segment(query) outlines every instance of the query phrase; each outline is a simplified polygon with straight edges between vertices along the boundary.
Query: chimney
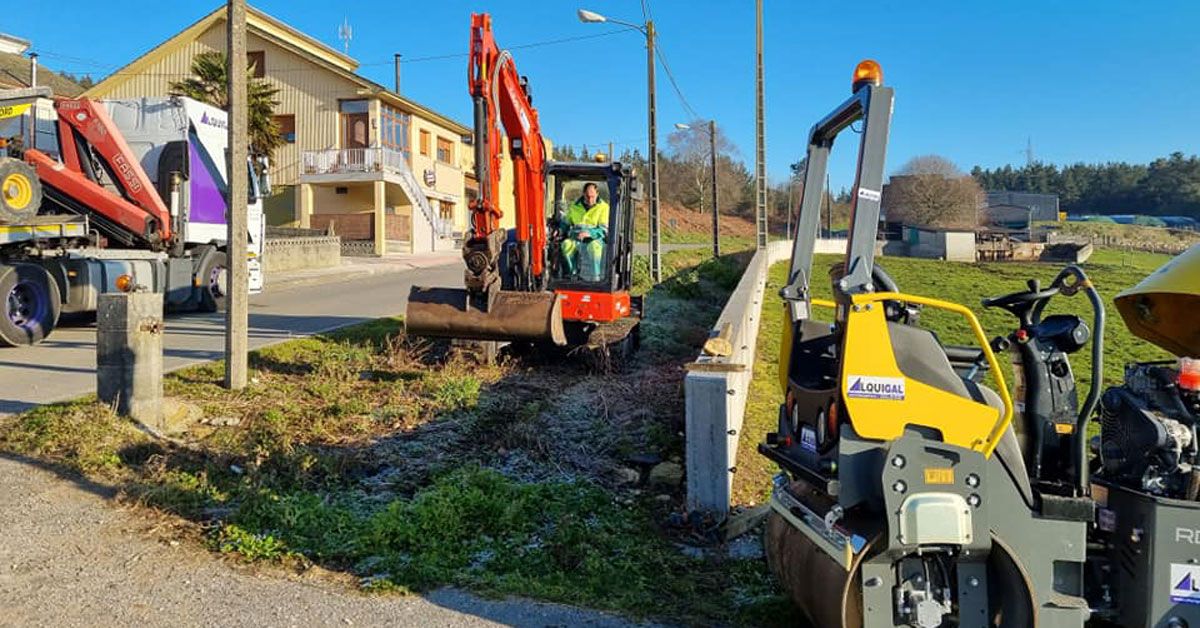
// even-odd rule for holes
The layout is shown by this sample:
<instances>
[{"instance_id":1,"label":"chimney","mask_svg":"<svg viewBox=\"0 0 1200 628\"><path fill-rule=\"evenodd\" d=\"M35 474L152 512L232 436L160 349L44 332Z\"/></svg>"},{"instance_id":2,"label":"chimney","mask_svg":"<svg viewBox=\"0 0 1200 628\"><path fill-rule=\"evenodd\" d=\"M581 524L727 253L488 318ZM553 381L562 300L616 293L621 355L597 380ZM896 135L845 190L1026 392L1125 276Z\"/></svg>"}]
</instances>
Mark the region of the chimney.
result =
<instances>
[{"instance_id":1,"label":"chimney","mask_svg":"<svg viewBox=\"0 0 1200 628\"><path fill-rule=\"evenodd\" d=\"M394 82L394 91L396 94L400 94L401 86L401 59L402 55L398 53L394 53L394 71L395 75Z\"/></svg>"},{"instance_id":2,"label":"chimney","mask_svg":"<svg viewBox=\"0 0 1200 628\"><path fill-rule=\"evenodd\" d=\"M32 51L29 55L31 64L30 65L30 74L29 87L37 87L38 54Z\"/></svg>"}]
</instances>

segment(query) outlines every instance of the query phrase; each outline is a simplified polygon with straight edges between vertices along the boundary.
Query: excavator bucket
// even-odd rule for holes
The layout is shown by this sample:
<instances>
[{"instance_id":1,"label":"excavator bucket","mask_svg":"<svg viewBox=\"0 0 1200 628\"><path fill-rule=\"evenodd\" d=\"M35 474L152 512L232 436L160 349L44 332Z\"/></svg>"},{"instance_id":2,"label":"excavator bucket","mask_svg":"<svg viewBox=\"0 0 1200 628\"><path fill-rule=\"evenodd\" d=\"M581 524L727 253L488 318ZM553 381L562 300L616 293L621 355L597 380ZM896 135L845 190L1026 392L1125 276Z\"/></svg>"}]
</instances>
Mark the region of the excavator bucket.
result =
<instances>
[{"instance_id":1,"label":"excavator bucket","mask_svg":"<svg viewBox=\"0 0 1200 628\"><path fill-rule=\"evenodd\" d=\"M548 341L559 346L567 344L560 302L554 292L499 291L487 313L470 306L469 293L463 289L414 287L410 291L405 317L406 330L409 335L492 341Z\"/></svg>"}]
</instances>

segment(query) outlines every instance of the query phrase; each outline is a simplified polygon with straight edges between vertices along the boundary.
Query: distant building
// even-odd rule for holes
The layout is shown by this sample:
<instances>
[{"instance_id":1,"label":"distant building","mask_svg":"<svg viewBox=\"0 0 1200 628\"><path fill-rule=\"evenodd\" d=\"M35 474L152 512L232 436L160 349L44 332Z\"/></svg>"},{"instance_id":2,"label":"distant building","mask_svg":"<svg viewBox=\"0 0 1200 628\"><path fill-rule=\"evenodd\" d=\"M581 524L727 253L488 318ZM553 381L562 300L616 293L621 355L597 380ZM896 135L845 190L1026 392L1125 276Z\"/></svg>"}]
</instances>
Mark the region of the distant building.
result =
<instances>
[{"instance_id":1,"label":"distant building","mask_svg":"<svg viewBox=\"0 0 1200 628\"><path fill-rule=\"evenodd\" d=\"M454 240L469 228L469 200L479 189L474 177L474 149L470 142L473 128L360 75L358 61L258 9L247 11L247 55L256 76L278 90L275 120L285 140L272 157L270 173L275 194L264 203L270 224L320 228L331 227L345 240L367 245L375 254L455 249ZM226 43L225 3L87 90L87 96L100 99L159 97L169 94L172 82L191 76L191 61L201 52L224 51ZM512 165L506 156L501 165L501 226L513 226ZM469 99L464 84L461 98Z\"/></svg>"},{"instance_id":2,"label":"distant building","mask_svg":"<svg viewBox=\"0 0 1200 628\"><path fill-rule=\"evenodd\" d=\"M985 210L985 221L987 226L1004 230L1014 230L1027 231L1030 226L1030 217L1037 212L1031 212L1031 207L1006 204L995 204L988 206Z\"/></svg>"},{"instance_id":3,"label":"distant building","mask_svg":"<svg viewBox=\"0 0 1200 628\"><path fill-rule=\"evenodd\" d=\"M1059 195L1021 192L999 191L987 191L986 195L987 207L1006 207L1025 208L1028 220L1028 211L1032 209L1032 218L1034 222L1059 220Z\"/></svg>"},{"instance_id":4,"label":"distant building","mask_svg":"<svg viewBox=\"0 0 1200 628\"><path fill-rule=\"evenodd\" d=\"M966 229L951 229L907 224L903 227L906 256L950 261L971 262L976 261L976 234L974 230Z\"/></svg>"},{"instance_id":5,"label":"distant building","mask_svg":"<svg viewBox=\"0 0 1200 628\"><path fill-rule=\"evenodd\" d=\"M19 55L24 53L29 49L31 42L27 40L4 33L0 33L0 53L15 54Z\"/></svg>"}]
</instances>

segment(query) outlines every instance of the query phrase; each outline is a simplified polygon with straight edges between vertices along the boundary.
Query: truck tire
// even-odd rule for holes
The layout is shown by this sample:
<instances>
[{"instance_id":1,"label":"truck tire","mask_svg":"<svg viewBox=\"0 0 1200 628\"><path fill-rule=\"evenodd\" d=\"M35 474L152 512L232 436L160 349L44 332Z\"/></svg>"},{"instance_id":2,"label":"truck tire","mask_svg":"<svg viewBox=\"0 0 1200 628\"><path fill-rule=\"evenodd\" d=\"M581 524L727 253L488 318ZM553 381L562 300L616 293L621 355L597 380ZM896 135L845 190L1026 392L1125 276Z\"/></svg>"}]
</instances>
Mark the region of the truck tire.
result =
<instances>
[{"instance_id":1,"label":"truck tire","mask_svg":"<svg viewBox=\"0 0 1200 628\"><path fill-rule=\"evenodd\" d=\"M42 200L41 183L33 167L14 158L0 158L0 222L21 222L32 218L38 214Z\"/></svg>"},{"instance_id":2,"label":"truck tire","mask_svg":"<svg viewBox=\"0 0 1200 628\"><path fill-rule=\"evenodd\" d=\"M20 346L37 344L50 334L58 321L61 310L61 297L58 287L45 270L40 267L28 264L19 264L11 266L0 266L0 337L0 346Z\"/></svg>"},{"instance_id":3,"label":"truck tire","mask_svg":"<svg viewBox=\"0 0 1200 628\"><path fill-rule=\"evenodd\" d=\"M217 312L225 307L226 276L229 269L225 252L214 250L203 259L198 275L200 294L199 311L206 312Z\"/></svg>"}]
</instances>

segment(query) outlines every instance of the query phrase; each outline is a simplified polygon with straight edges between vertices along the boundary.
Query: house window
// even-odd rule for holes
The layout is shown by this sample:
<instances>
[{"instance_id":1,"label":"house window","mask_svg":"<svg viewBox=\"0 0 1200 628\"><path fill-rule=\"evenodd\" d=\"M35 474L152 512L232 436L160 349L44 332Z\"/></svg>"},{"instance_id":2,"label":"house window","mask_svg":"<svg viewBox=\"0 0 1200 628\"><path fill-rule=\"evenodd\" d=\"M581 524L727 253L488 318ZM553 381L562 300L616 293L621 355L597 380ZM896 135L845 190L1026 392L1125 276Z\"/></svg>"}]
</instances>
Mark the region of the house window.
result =
<instances>
[{"instance_id":1,"label":"house window","mask_svg":"<svg viewBox=\"0 0 1200 628\"><path fill-rule=\"evenodd\" d=\"M411 159L409 141L410 115L391 106L384 104L381 111L381 142L384 147L401 152L407 161Z\"/></svg>"},{"instance_id":2,"label":"house window","mask_svg":"<svg viewBox=\"0 0 1200 628\"><path fill-rule=\"evenodd\" d=\"M450 140L440 137L437 140L437 160L447 164L451 164L453 159L453 146Z\"/></svg>"},{"instance_id":3,"label":"house window","mask_svg":"<svg viewBox=\"0 0 1200 628\"><path fill-rule=\"evenodd\" d=\"M430 156L430 133L425 130L421 130L419 140L419 151L422 156Z\"/></svg>"},{"instance_id":4,"label":"house window","mask_svg":"<svg viewBox=\"0 0 1200 628\"><path fill-rule=\"evenodd\" d=\"M285 143L294 144L296 141L295 114L287 114L274 116L274 121Z\"/></svg>"},{"instance_id":5,"label":"house window","mask_svg":"<svg viewBox=\"0 0 1200 628\"><path fill-rule=\"evenodd\" d=\"M265 51L248 51L246 55L247 57L247 65L253 69L252 74L254 78L264 78L265 74Z\"/></svg>"},{"instance_id":6,"label":"house window","mask_svg":"<svg viewBox=\"0 0 1200 628\"><path fill-rule=\"evenodd\" d=\"M365 100L343 100L339 104L342 121L342 148L349 149L361 149L372 145L369 130L369 103Z\"/></svg>"},{"instance_id":7,"label":"house window","mask_svg":"<svg viewBox=\"0 0 1200 628\"><path fill-rule=\"evenodd\" d=\"M441 219L448 222L454 221L454 210L455 204L449 201L441 200L439 201L439 214Z\"/></svg>"}]
</instances>

